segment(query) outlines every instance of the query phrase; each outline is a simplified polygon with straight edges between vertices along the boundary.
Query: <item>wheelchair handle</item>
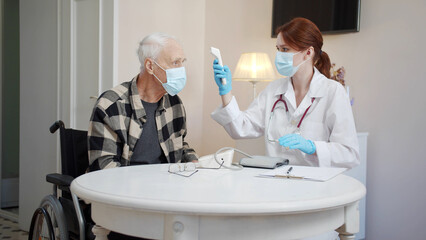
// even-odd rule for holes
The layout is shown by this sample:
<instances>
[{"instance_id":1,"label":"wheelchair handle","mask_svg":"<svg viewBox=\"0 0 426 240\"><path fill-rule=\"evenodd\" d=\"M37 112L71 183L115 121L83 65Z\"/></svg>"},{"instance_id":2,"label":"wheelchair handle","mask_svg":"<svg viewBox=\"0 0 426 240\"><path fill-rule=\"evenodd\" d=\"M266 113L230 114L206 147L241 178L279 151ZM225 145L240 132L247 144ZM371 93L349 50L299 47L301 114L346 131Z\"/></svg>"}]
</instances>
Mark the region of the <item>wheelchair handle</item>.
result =
<instances>
[{"instance_id":1,"label":"wheelchair handle","mask_svg":"<svg viewBox=\"0 0 426 240\"><path fill-rule=\"evenodd\" d=\"M65 128L65 127L64 123L60 120L57 121L53 124L51 125L49 129L52 134L56 132L57 130L57 129L61 128Z\"/></svg>"}]
</instances>

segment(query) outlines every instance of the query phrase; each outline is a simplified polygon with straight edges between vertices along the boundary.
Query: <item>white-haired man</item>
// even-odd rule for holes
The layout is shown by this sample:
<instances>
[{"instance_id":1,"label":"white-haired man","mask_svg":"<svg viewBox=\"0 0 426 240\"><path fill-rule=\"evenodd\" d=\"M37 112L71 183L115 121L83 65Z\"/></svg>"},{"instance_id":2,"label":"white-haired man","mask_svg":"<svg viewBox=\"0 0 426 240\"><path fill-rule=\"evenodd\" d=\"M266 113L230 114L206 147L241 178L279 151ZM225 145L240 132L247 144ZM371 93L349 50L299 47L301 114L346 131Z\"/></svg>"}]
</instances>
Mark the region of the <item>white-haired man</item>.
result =
<instances>
[{"instance_id":1,"label":"white-haired man","mask_svg":"<svg viewBox=\"0 0 426 240\"><path fill-rule=\"evenodd\" d=\"M94 170L122 166L142 164L167 163L194 161L198 159L197 155L184 140L187 132L185 109L180 98L176 94L182 90L186 82L186 73L183 65L186 59L182 48L174 37L161 33L155 33L146 37L140 42L138 52L141 68L140 73L131 80L103 93L98 99L93 111L90 122L88 134L90 169Z\"/></svg>"},{"instance_id":2,"label":"white-haired man","mask_svg":"<svg viewBox=\"0 0 426 240\"><path fill-rule=\"evenodd\" d=\"M186 82L186 73L183 65L186 59L182 48L175 38L163 33L153 33L142 40L139 45L138 54L141 65L140 73L130 81L124 83L105 92L98 98L91 117L88 133L90 171L115 167L132 165L197 161L198 157L195 152L184 140L187 133L185 109L181 100L176 94L182 90Z\"/></svg>"}]
</instances>

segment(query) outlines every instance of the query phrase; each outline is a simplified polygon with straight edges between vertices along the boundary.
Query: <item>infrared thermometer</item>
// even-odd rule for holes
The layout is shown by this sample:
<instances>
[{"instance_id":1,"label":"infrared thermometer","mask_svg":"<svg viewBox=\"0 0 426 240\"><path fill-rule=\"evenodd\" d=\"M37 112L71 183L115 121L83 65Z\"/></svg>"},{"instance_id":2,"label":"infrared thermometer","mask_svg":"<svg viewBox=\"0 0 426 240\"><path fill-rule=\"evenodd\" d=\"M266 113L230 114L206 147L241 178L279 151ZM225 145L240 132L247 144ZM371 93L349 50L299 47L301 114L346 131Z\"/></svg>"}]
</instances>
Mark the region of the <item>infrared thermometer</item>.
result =
<instances>
[{"instance_id":1,"label":"infrared thermometer","mask_svg":"<svg viewBox=\"0 0 426 240\"><path fill-rule=\"evenodd\" d=\"M217 60L218 58L218 64L223 67L223 64L220 52L220 50L216 48L212 47L210 48L210 52ZM226 78L221 78L221 81L222 85L226 85Z\"/></svg>"}]
</instances>

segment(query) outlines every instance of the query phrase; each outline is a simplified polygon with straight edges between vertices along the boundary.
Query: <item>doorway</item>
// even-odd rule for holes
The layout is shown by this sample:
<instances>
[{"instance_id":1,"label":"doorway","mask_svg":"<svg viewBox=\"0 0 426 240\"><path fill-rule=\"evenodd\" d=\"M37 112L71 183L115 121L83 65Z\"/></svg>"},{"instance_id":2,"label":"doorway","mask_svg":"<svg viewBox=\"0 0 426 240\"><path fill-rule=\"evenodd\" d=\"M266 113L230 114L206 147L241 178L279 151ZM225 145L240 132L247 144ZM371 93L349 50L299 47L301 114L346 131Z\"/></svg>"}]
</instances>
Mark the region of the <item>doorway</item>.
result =
<instances>
[{"instance_id":1,"label":"doorway","mask_svg":"<svg viewBox=\"0 0 426 240\"><path fill-rule=\"evenodd\" d=\"M0 53L1 57L0 64L1 91L0 110L1 135L0 160L0 214L3 216L13 220L17 220L19 212L19 142L20 88L20 54L19 50L20 46L19 35L19 1L15 0L0 0L0 30L1 28Z\"/></svg>"}]
</instances>

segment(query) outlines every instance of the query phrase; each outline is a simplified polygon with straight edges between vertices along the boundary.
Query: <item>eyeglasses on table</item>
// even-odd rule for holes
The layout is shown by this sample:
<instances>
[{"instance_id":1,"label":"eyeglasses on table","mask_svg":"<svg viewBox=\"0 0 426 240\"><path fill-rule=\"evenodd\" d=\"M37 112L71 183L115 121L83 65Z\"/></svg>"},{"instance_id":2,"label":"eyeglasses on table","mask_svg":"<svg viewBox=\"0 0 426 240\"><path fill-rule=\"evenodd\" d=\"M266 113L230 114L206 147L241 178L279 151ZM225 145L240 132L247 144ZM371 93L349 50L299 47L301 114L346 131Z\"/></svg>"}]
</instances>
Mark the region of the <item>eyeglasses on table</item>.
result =
<instances>
[{"instance_id":1,"label":"eyeglasses on table","mask_svg":"<svg viewBox=\"0 0 426 240\"><path fill-rule=\"evenodd\" d=\"M220 169L224 163L224 161L222 161L220 165L217 167L197 167L196 163L191 162L183 163L174 163L169 165L168 172L174 174L185 177L189 177L198 172L198 169Z\"/></svg>"}]
</instances>

